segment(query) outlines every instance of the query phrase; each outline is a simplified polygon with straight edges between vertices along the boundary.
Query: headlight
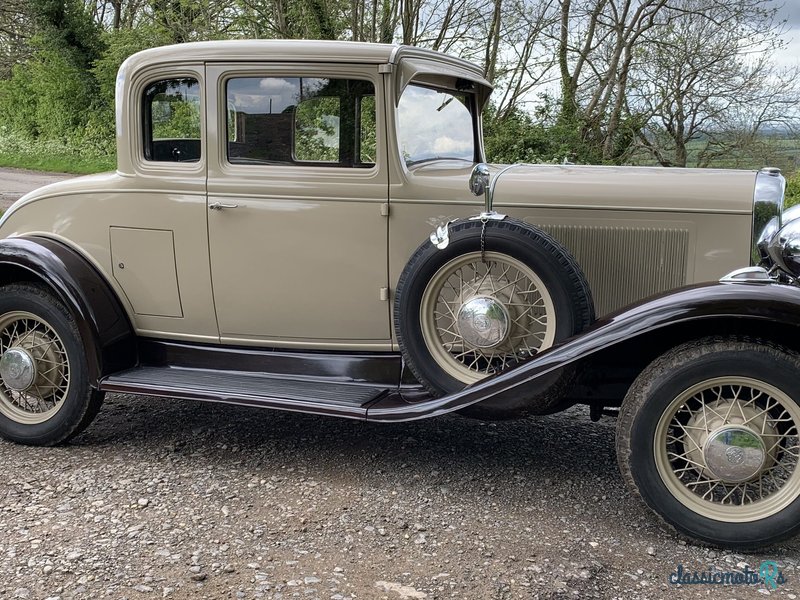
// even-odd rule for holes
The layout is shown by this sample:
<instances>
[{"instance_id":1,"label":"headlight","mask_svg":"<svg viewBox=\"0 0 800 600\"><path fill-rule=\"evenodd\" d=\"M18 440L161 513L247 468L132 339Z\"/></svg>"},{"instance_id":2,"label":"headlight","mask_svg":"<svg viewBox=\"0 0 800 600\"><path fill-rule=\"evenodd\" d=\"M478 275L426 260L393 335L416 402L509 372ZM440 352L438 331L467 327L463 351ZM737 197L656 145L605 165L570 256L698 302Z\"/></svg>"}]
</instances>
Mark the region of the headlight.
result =
<instances>
[{"instance_id":1,"label":"headlight","mask_svg":"<svg viewBox=\"0 0 800 600\"><path fill-rule=\"evenodd\" d=\"M785 225L796 219L800 218L800 205L795 205L783 211L781 218L782 223Z\"/></svg>"},{"instance_id":2,"label":"headlight","mask_svg":"<svg viewBox=\"0 0 800 600\"><path fill-rule=\"evenodd\" d=\"M800 219L794 219L786 224L773 236L768 245L768 251L769 257L778 267L794 277L800 277Z\"/></svg>"},{"instance_id":3,"label":"headlight","mask_svg":"<svg viewBox=\"0 0 800 600\"><path fill-rule=\"evenodd\" d=\"M769 248L771 242L782 225L782 214L786 182L779 169L762 169L756 176L754 199L752 227L752 249L751 264L758 265L766 262L768 267L771 255Z\"/></svg>"}]
</instances>

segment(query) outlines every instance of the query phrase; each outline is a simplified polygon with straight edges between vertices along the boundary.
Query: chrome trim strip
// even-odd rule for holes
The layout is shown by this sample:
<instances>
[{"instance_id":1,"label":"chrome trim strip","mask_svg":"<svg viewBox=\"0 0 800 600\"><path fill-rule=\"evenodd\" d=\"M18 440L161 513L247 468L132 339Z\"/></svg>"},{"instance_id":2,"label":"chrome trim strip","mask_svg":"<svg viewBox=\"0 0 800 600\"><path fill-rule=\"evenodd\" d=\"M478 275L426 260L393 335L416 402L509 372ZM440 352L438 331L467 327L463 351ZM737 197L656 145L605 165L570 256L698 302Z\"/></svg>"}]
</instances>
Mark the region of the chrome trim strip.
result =
<instances>
[{"instance_id":1,"label":"chrome trim strip","mask_svg":"<svg viewBox=\"0 0 800 600\"><path fill-rule=\"evenodd\" d=\"M765 268L758 266L751 266L738 269L731 272L722 277L719 281L725 283L738 283L757 284L774 283L775 281L769 274Z\"/></svg>"},{"instance_id":2,"label":"chrome trim strip","mask_svg":"<svg viewBox=\"0 0 800 600\"><path fill-rule=\"evenodd\" d=\"M782 226L782 219L786 182L779 169L765 168L757 172L754 191L751 242L751 265L769 264L767 245L772 237Z\"/></svg>"}]
</instances>

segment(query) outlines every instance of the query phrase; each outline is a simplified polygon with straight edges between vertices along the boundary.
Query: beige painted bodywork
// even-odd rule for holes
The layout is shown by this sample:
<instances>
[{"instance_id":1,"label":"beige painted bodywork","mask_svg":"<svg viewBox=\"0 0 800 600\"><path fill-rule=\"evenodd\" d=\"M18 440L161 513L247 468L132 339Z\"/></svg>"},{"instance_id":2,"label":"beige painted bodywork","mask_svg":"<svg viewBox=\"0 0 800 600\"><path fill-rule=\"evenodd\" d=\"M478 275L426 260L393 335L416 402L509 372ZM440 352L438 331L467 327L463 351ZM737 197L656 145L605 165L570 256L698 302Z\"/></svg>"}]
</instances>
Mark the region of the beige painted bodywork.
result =
<instances>
[{"instance_id":1,"label":"beige painted bodywork","mask_svg":"<svg viewBox=\"0 0 800 600\"><path fill-rule=\"evenodd\" d=\"M452 87L456 79L473 79L481 103L491 90L478 69L469 63L427 51L397 46L334 42L248 41L201 43L149 50L131 57L121 68L117 88L118 170L114 173L80 178L48 186L21 198L2 218L0 236L42 235L72 246L98 269L117 293L138 333L143 336L282 348L392 350L391 293L410 255L439 223L479 213L483 204L466 190L472 163L445 160L407 168L399 155L394 127L396 101L409 81ZM542 227L564 243L586 271L600 315L645 296L688 283L713 280L749 262L755 172L648 168L538 165L519 167L498 179L494 209ZM238 76L324 76L366 79L376 87L378 157L373 168L230 164L225 157L225 79ZM150 162L144 159L139 99L145 86L161 78L194 77L201 83L202 159L195 163ZM209 211L213 202L236 207Z\"/></svg>"}]
</instances>

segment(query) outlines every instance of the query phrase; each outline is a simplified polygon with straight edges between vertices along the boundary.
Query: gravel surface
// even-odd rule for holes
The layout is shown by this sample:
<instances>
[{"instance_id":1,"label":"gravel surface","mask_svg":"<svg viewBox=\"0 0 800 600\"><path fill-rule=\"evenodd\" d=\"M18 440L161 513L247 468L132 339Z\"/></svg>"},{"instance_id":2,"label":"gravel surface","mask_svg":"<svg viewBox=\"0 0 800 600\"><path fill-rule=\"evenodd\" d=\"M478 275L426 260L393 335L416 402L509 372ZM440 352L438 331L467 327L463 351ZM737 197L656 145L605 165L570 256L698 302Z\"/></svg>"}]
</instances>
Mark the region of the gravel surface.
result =
<instances>
[{"instance_id":1,"label":"gravel surface","mask_svg":"<svg viewBox=\"0 0 800 600\"><path fill-rule=\"evenodd\" d=\"M773 596L792 599L800 595L800 545L797 541L757 554L740 554L687 545L659 529L653 516L625 490L614 461L614 419L591 423L583 408L533 420L488 424L454 416L408 424L382 425L222 405L111 395L93 426L69 446L49 449L27 448L0 441L0 461L7 475L0 486L0 597L5 598L408 598L664 598L668 596L730 598ZM765 559L777 560L788 582L773 591L755 587L671 586L667 579L680 563L690 570L757 568Z\"/></svg>"},{"instance_id":2,"label":"gravel surface","mask_svg":"<svg viewBox=\"0 0 800 600\"><path fill-rule=\"evenodd\" d=\"M73 177L73 175L58 173L49 173L33 171L23 169L5 168L0 167L0 210L5 210L15 201L28 192L39 187L52 183Z\"/></svg>"}]
</instances>

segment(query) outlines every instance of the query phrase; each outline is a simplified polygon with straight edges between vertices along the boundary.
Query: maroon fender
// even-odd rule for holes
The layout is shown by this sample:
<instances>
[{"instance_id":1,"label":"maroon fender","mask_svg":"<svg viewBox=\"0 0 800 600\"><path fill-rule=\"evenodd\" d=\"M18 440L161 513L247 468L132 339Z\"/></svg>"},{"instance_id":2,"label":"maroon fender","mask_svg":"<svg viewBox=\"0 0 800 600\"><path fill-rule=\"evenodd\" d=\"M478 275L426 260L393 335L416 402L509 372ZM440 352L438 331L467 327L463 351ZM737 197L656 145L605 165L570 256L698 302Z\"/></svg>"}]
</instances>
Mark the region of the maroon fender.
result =
<instances>
[{"instance_id":1,"label":"maroon fender","mask_svg":"<svg viewBox=\"0 0 800 600\"><path fill-rule=\"evenodd\" d=\"M74 250L63 244L50 239L36 236L0 239L0 283L5 284L20 281L41 282L48 286L73 314L82 337L88 361L90 382L95 387L104 375L136 365L136 349L135 336L125 311L110 286L90 263Z\"/></svg>"},{"instance_id":2,"label":"maroon fender","mask_svg":"<svg viewBox=\"0 0 800 600\"><path fill-rule=\"evenodd\" d=\"M501 403L504 398L539 395L545 392L562 369L571 368L593 357L613 354L615 361L636 363L637 358L630 349L646 347L655 350L655 355L681 343L709 335L721 335L735 333L757 336L795 346L800 345L800 288L776 283L739 283L719 282L686 287L644 300L598 321L584 332L548 349L518 366L481 381L449 396L417 403L377 403L367 410L367 419L374 421L405 421L430 417L455 411L490 398ZM639 346L630 344L639 341Z\"/></svg>"}]
</instances>

